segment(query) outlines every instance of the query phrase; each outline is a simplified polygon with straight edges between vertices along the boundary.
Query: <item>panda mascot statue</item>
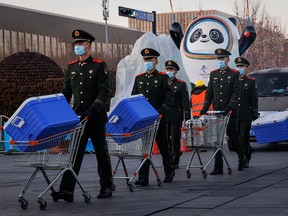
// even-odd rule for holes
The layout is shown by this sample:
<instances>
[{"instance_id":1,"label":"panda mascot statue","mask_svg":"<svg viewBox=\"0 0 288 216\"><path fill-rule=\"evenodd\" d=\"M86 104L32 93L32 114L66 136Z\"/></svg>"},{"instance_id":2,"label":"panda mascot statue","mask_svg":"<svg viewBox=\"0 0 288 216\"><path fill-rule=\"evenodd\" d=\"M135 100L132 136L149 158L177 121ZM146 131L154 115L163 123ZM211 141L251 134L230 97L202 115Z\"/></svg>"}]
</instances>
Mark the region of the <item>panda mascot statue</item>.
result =
<instances>
[{"instance_id":1,"label":"panda mascot statue","mask_svg":"<svg viewBox=\"0 0 288 216\"><path fill-rule=\"evenodd\" d=\"M145 72L144 67L143 59L140 53L143 48L152 48L156 50L160 53L158 60L158 65L156 66L159 71L165 71L165 67L164 63L169 59L173 60L179 65L180 69L177 74L177 78L185 81L190 91L197 79L202 79L207 85L210 71L217 69L217 65L216 56L214 52L217 48L227 49L232 54L231 59L241 56L251 45L254 41L256 37L256 31L254 27L250 25L246 26L240 38L238 31L235 18L227 18L214 15L209 16L201 16L192 20L184 34L181 25L176 22L172 23L169 30L169 35L161 35L157 36L150 32L144 33L136 42L132 50L131 54L127 56L118 63L116 75L116 90L114 98L111 101L111 106L122 97L130 96L133 87L135 75ZM229 67L235 68L234 61L230 61Z\"/></svg>"}]
</instances>

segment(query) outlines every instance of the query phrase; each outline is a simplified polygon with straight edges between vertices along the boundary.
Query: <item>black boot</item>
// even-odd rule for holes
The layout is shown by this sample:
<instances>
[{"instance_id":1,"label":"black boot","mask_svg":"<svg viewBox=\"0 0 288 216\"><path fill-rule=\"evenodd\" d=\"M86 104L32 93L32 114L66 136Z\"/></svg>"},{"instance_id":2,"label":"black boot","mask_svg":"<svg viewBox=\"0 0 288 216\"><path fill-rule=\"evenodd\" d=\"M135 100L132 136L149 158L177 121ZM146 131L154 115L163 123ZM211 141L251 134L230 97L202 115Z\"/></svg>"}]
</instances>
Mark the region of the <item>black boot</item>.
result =
<instances>
[{"instance_id":1,"label":"black boot","mask_svg":"<svg viewBox=\"0 0 288 216\"><path fill-rule=\"evenodd\" d=\"M65 190L61 191L56 192L56 191L51 193L51 195L53 199L53 201L57 202L58 200L63 199L65 201L69 202L73 202L73 192Z\"/></svg>"}]
</instances>

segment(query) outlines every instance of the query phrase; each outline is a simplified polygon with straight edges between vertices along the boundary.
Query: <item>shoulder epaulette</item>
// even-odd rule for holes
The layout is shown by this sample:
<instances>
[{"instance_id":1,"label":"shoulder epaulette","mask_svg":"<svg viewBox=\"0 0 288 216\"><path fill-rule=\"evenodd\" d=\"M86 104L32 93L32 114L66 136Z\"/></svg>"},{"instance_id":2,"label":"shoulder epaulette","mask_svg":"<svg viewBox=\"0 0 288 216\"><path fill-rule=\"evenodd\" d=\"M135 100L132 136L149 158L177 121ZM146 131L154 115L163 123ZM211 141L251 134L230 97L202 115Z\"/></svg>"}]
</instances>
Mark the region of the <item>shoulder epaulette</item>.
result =
<instances>
[{"instance_id":1,"label":"shoulder epaulette","mask_svg":"<svg viewBox=\"0 0 288 216\"><path fill-rule=\"evenodd\" d=\"M177 79L178 82L183 83L184 81L180 79Z\"/></svg>"},{"instance_id":2,"label":"shoulder epaulette","mask_svg":"<svg viewBox=\"0 0 288 216\"><path fill-rule=\"evenodd\" d=\"M74 60L70 62L69 61L69 65L74 64L79 60Z\"/></svg>"},{"instance_id":3,"label":"shoulder epaulette","mask_svg":"<svg viewBox=\"0 0 288 216\"><path fill-rule=\"evenodd\" d=\"M232 72L234 72L238 73L239 71L235 69L231 68L230 68Z\"/></svg>"},{"instance_id":4,"label":"shoulder epaulette","mask_svg":"<svg viewBox=\"0 0 288 216\"><path fill-rule=\"evenodd\" d=\"M159 71L158 73L162 75L168 75L164 72Z\"/></svg>"},{"instance_id":5,"label":"shoulder epaulette","mask_svg":"<svg viewBox=\"0 0 288 216\"><path fill-rule=\"evenodd\" d=\"M141 73L137 75L136 76L136 77L140 76L146 73Z\"/></svg>"},{"instance_id":6,"label":"shoulder epaulette","mask_svg":"<svg viewBox=\"0 0 288 216\"><path fill-rule=\"evenodd\" d=\"M254 81L255 79L255 78L248 76L246 76L247 78Z\"/></svg>"},{"instance_id":7,"label":"shoulder epaulette","mask_svg":"<svg viewBox=\"0 0 288 216\"><path fill-rule=\"evenodd\" d=\"M211 74L213 72L217 72L219 70L217 69L212 71L211 70Z\"/></svg>"},{"instance_id":8,"label":"shoulder epaulette","mask_svg":"<svg viewBox=\"0 0 288 216\"><path fill-rule=\"evenodd\" d=\"M93 58L93 62L100 63L104 62L102 61L104 60L100 59Z\"/></svg>"}]
</instances>

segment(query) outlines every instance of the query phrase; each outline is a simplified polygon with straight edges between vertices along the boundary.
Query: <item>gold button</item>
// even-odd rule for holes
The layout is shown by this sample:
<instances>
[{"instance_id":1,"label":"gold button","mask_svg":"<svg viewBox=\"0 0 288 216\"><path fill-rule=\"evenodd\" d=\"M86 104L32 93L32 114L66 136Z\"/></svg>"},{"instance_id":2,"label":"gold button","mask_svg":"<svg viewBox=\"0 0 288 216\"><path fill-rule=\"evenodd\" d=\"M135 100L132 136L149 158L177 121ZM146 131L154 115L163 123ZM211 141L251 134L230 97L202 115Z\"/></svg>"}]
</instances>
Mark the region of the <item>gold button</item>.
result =
<instances>
[{"instance_id":1,"label":"gold button","mask_svg":"<svg viewBox=\"0 0 288 216\"><path fill-rule=\"evenodd\" d=\"M146 84L149 85L149 83Z\"/></svg>"},{"instance_id":2,"label":"gold button","mask_svg":"<svg viewBox=\"0 0 288 216\"><path fill-rule=\"evenodd\" d=\"M240 106L240 104L237 105Z\"/></svg>"},{"instance_id":3,"label":"gold button","mask_svg":"<svg viewBox=\"0 0 288 216\"><path fill-rule=\"evenodd\" d=\"M80 82L80 85L82 85L82 82Z\"/></svg>"},{"instance_id":4,"label":"gold button","mask_svg":"<svg viewBox=\"0 0 288 216\"><path fill-rule=\"evenodd\" d=\"M222 85L220 85L220 88L222 88Z\"/></svg>"},{"instance_id":5,"label":"gold button","mask_svg":"<svg viewBox=\"0 0 288 216\"><path fill-rule=\"evenodd\" d=\"M81 103L84 103L84 101L81 101Z\"/></svg>"},{"instance_id":6,"label":"gold button","mask_svg":"<svg viewBox=\"0 0 288 216\"><path fill-rule=\"evenodd\" d=\"M222 95L222 92L219 93Z\"/></svg>"},{"instance_id":7,"label":"gold button","mask_svg":"<svg viewBox=\"0 0 288 216\"><path fill-rule=\"evenodd\" d=\"M82 75L82 73L79 74Z\"/></svg>"},{"instance_id":8,"label":"gold button","mask_svg":"<svg viewBox=\"0 0 288 216\"><path fill-rule=\"evenodd\" d=\"M220 102L222 102L222 99L220 99Z\"/></svg>"},{"instance_id":9,"label":"gold button","mask_svg":"<svg viewBox=\"0 0 288 216\"><path fill-rule=\"evenodd\" d=\"M145 98L148 100L149 100L149 98Z\"/></svg>"},{"instance_id":10,"label":"gold button","mask_svg":"<svg viewBox=\"0 0 288 216\"><path fill-rule=\"evenodd\" d=\"M82 90L80 93L81 94L83 94Z\"/></svg>"},{"instance_id":11,"label":"gold button","mask_svg":"<svg viewBox=\"0 0 288 216\"><path fill-rule=\"evenodd\" d=\"M240 97L237 99L240 100Z\"/></svg>"},{"instance_id":12,"label":"gold button","mask_svg":"<svg viewBox=\"0 0 288 216\"><path fill-rule=\"evenodd\" d=\"M146 90L147 94L149 91L150 90Z\"/></svg>"}]
</instances>

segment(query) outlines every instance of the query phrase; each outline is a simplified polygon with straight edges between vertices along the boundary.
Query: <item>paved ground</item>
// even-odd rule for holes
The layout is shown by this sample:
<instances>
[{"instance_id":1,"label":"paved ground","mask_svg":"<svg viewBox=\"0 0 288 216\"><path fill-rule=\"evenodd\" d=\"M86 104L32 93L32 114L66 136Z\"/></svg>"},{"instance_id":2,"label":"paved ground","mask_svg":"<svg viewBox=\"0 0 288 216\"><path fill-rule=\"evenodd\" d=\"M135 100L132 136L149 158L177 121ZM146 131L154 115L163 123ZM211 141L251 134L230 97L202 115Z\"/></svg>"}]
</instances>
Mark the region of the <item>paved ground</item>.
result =
<instances>
[{"instance_id":1,"label":"paved ground","mask_svg":"<svg viewBox=\"0 0 288 216\"><path fill-rule=\"evenodd\" d=\"M98 177L95 171L96 165L94 154L87 154L79 177L82 184L89 192L93 196L90 204L85 203L78 186L76 190L73 203L66 203L62 201L53 202L49 194L44 195L48 205L46 211L40 210L36 198L46 185L43 176L38 174L25 196L29 203L28 209L22 210L18 201L18 194L34 170L30 167L16 167L12 165L12 156L0 154L0 216L6 216L27 215L32 216L47 215L51 216L80 215L148 215L162 216L177 215L202 216L219 215L223 216L274 215L288 215L288 142L280 145L259 145L254 143L255 151L251 163L251 167L241 172L237 171L237 163L236 154L225 149L225 152L233 170L232 175L228 175L226 169L224 175L218 176L209 176L204 180L199 168L191 168L192 178L186 179L186 167L191 153L184 153L181 159L180 169L176 170L175 180L171 183L164 183L161 187L157 187L157 182L151 172L150 179L150 187L136 187L134 192L130 192L124 179L115 180L116 188L112 198L103 200L96 199L99 190ZM153 159L162 178L163 172L160 155L154 155ZM130 160L126 163L131 174L140 160ZM207 153L200 153L204 163L213 153L210 149ZM48 176L55 177L55 171L50 171ZM208 166L207 171L211 172L212 166ZM114 165L116 158L112 157L112 161ZM192 163L196 164L196 160Z\"/></svg>"}]
</instances>

